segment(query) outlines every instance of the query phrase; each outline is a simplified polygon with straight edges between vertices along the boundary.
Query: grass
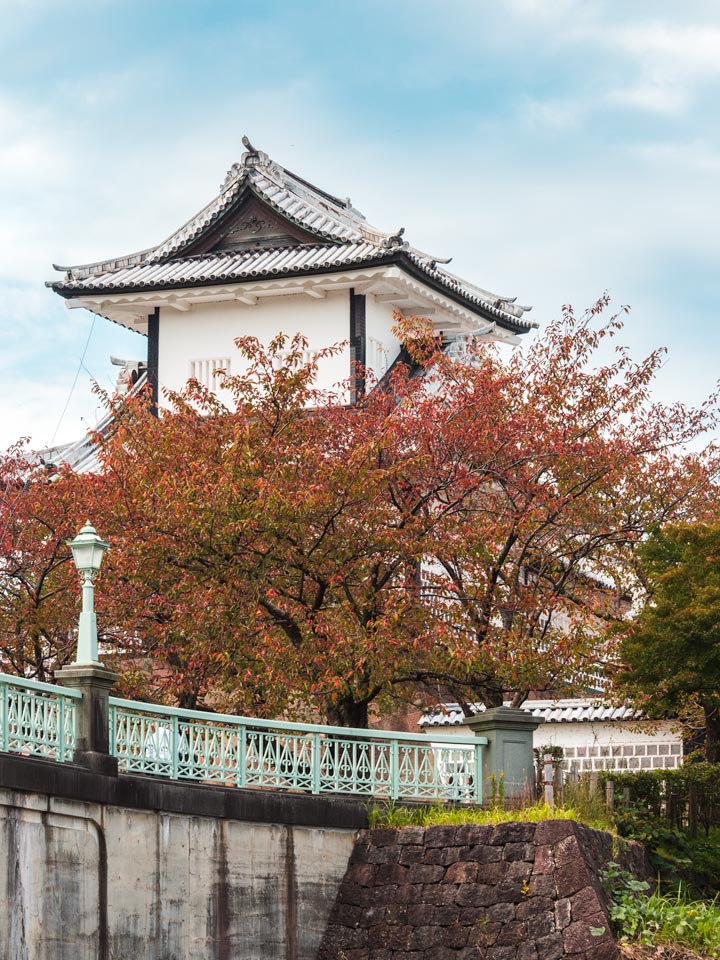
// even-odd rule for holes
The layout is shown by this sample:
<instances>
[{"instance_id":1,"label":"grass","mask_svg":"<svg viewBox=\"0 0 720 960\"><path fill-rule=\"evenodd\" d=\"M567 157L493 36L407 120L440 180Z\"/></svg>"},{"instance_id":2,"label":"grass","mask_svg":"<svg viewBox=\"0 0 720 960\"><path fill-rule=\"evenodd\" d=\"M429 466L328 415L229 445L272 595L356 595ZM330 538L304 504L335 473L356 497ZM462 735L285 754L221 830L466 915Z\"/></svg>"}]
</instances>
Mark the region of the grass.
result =
<instances>
[{"instance_id":1,"label":"grass","mask_svg":"<svg viewBox=\"0 0 720 960\"><path fill-rule=\"evenodd\" d=\"M551 819L572 819L603 829L607 829L607 822L588 821L581 812L571 807L550 807L543 802L516 809L506 809L500 806L494 806L489 808L467 807L450 807L439 803L434 805L412 807L390 804L381 806L376 804L368 809L369 827L389 827L400 828L412 826L456 825L468 823L491 825L512 821L538 822Z\"/></svg>"}]
</instances>

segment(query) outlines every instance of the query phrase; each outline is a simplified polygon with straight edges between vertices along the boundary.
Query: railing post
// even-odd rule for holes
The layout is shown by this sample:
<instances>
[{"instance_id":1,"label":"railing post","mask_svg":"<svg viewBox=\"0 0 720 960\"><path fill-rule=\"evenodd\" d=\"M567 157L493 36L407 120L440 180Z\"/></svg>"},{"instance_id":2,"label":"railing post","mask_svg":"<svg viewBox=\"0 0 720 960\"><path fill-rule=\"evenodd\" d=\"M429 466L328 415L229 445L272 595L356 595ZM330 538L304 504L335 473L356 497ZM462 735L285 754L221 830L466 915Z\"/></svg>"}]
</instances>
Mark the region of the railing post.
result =
<instances>
[{"instance_id":1,"label":"railing post","mask_svg":"<svg viewBox=\"0 0 720 960\"><path fill-rule=\"evenodd\" d=\"M8 747L8 722L9 718L8 697L8 684L2 683L2 710L0 736L0 750L7 751Z\"/></svg>"},{"instance_id":2,"label":"railing post","mask_svg":"<svg viewBox=\"0 0 720 960\"><path fill-rule=\"evenodd\" d=\"M103 775L116 776L118 771L118 759L110 755L109 745L109 707L108 700L110 692L119 678L118 674L102 666L91 664L72 664L56 671L55 678L59 685L80 690L83 695L82 700L77 702L75 710L75 750L73 756L73 761Z\"/></svg>"},{"instance_id":3,"label":"railing post","mask_svg":"<svg viewBox=\"0 0 720 960\"><path fill-rule=\"evenodd\" d=\"M171 718L171 741L170 745L171 753L171 777L178 780L179 768L179 746L180 742L179 731L179 723L177 715Z\"/></svg>"},{"instance_id":4,"label":"railing post","mask_svg":"<svg viewBox=\"0 0 720 960\"><path fill-rule=\"evenodd\" d=\"M312 794L320 794L321 784L322 741L319 733L313 733L312 760Z\"/></svg>"},{"instance_id":5,"label":"railing post","mask_svg":"<svg viewBox=\"0 0 720 960\"><path fill-rule=\"evenodd\" d=\"M476 743L474 749L475 770L474 775L474 802L479 805L482 804L483 796L483 788L482 779L483 781L482 768L483 764L482 759L483 744Z\"/></svg>"},{"instance_id":6,"label":"railing post","mask_svg":"<svg viewBox=\"0 0 720 960\"><path fill-rule=\"evenodd\" d=\"M390 757L391 761L390 767L391 777L391 799L394 800L398 799L400 794L399 771L399 745L397 740L393 739L390 744L391 748L391 753Z\"/></svg>"},{"instance_id":7,"label":"railing post","mask_svg":"<svg viewBox=\"0 0 720 960\"><path fill-rule=\"evenodd\" d=\"M57 704L57 724L58 746L58 759L62 762L66 760L66 748L64 734L64 723L65 719L64 715L65 703L63 697L59 697Z\"/></svg>"},{"instance_id":8,"label":"railing post","mask_svg":"<svg viewBox=\"0 0 720 960\"><path fill-rule=\"evenodd\" d=\"M243 723L238 730L238 755L237 778L237 783L238 787L245 787L247 776L247 728Z\"/></svg>"}]
</instances>

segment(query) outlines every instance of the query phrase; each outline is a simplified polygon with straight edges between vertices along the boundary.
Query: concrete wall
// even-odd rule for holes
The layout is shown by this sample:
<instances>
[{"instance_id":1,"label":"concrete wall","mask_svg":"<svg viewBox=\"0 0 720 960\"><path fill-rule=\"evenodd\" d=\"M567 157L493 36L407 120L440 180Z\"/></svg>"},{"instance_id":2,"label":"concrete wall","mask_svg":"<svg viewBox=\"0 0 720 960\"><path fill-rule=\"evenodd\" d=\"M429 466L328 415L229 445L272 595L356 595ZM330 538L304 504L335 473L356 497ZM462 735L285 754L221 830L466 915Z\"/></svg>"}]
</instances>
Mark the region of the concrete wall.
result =
<instances>
[{"instance_id":1,"label":"concrete wall","mask_svg":"<svg viewBox=\"0 0 720 960\"><path fill-rule=\"evenodd\" d=\"M143 809L0 787L0 863L5 865L0 876L0 959L7 960L265 960L314 960L334 899L347 867L356 832L351 822L349 828L254 822L157 809ZM228 791L176 784L176 790L214 796L216 806ZM132 795L125 778L116 778L116 788ZM285 819L303 820L301 808ZM38 764L31 760L15 759L16 763Z\"/></svg>"}]
</instances>

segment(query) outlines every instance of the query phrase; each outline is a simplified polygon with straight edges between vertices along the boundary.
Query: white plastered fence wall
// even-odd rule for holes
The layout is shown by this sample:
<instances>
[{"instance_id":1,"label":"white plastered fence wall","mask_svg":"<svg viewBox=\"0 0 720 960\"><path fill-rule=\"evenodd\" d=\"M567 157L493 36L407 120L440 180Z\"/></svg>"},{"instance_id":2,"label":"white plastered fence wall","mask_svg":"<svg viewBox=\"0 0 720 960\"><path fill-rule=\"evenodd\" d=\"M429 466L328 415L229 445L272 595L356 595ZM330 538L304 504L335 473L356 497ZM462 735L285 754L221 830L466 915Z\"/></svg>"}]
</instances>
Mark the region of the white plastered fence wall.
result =
<instances>
[{"instance_id":1,"label":"white plastered fence wall","mask_svg":"<svg viewBox=\"0 0 720 960\"><path fill-rule=\"evenodd\" d=\"M534 748L550 745L563 747L566 771L584 773L606 770L621 771L664 769L677 769L683 762L682 736L678 724L668 721L651 721L638 718L630 708L610 708L587 700L526 701L522 708L543 720L533 734ZM471 730L463 724L463 718L456 704L447 705L421 718L420 723L430 738L435 731L452 729L453 733L473 735Z\"/></svg>"}]
</instances>

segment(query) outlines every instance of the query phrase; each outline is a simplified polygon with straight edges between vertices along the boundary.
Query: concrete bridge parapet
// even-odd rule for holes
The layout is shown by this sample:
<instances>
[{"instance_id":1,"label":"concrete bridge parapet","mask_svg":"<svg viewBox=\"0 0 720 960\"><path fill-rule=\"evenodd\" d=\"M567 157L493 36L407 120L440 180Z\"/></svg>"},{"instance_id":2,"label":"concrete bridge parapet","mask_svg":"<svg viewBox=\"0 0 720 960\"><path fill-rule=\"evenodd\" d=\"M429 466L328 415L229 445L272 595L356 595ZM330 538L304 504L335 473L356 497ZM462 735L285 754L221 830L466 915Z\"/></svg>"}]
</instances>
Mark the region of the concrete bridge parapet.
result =
<instances>
[{"instance_id":1,"label":"concrete bridge parapet","mask_svg":"<svg viewBox=\"0 0 720 960\"><path fill-rule=\"evenodd\" d=\"M349 859L358 828L366 826L366 812L361 801L168 782L147 777L105 776L80 767L25 757L0 755L0 855L6 867L0 880L0 897L7 908L0 912L0 956L20 960L240 960L314 960Z\"/></svg>"}]
</instances>

